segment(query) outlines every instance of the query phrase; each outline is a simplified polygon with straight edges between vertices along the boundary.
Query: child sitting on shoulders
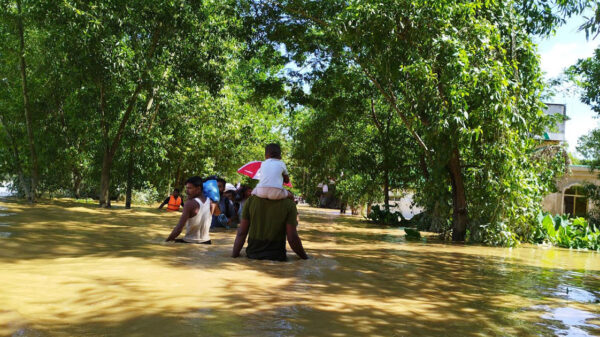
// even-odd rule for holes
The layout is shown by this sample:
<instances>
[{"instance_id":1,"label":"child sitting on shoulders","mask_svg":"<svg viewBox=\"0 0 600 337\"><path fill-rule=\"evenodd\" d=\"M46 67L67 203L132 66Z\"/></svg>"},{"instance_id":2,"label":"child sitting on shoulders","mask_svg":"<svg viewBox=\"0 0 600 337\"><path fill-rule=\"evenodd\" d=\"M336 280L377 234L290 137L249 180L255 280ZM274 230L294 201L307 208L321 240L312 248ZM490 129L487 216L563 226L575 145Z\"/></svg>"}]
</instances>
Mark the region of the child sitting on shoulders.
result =
<instances>
[{"instance_id":1,"label":"child sitting on shoulders","mask_svg":"<svg viewBox=\"0 0 600 337\"><path fill-rule=\"evenodd\" d=\"M262 162L259 173L259 178L260 180L255 189L253 189L252 194L264 199L278 200L288 198L293 199L293 194L287 190L283 188L283 183L289 183L289 175L285 164L281 159L281 149L278 144L270 143L265 148L265 161Z\"/></svg>"}]
</instances>

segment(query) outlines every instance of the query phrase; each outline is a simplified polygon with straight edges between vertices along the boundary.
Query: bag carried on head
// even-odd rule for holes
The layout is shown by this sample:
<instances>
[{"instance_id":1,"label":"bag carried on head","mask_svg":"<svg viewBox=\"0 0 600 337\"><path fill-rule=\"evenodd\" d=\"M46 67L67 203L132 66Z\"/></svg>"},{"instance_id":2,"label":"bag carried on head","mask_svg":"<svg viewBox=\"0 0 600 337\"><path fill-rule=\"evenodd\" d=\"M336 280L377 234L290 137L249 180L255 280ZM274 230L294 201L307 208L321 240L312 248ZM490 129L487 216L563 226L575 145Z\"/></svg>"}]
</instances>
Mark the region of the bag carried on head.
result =
<instances>
[{"instance_id":1,"label":"bag carried on head","mask_svg":"<svg viewBox=\"0 0 600 337\"><path fill-rule=\"evenodd\" d=\"M217 182L216 180L207 180L207 181L203 183L203 192L205 196L209 198L214 202L219 202L220 200L220 196L218 187Z\"/></svg>"}]
</instances>

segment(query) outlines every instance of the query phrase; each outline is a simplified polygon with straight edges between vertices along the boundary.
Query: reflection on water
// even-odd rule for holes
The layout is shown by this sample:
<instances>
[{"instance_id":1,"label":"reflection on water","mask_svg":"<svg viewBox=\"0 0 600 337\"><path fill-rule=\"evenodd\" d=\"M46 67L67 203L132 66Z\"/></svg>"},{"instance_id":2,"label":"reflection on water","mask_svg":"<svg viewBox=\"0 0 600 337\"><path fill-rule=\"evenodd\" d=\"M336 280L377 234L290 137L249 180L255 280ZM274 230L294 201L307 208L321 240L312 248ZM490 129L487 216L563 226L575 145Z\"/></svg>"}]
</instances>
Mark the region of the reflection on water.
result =
<instances>
[{"instance_id":1,"label":"reflection on water","mask_svg":"<svg viewBox=\"0 0 600 337\"><path fill-rule=\"evenodd\" d=\"M582 327L589 327L598 329L598 326L586 323L586 321L598 317L598 315L594 315L588 312L569 307L563 307L559 308L549 309L549 314L542 315L542 318L554 321L561 323L557 326L551 326L551 328L558 336L581 337L593 336L591 334L583 330Z\"/></svg>"},{"instance_id":2,"label":"reflection on water","mask_svg":"<svg viewBox=\"0 0 600 337\"><path fill-rule=\"evenodd\" d=\"M600 284L600 259L597 253L527 246L513 249L404 241L403 231L392 228L370 228L358 218L338 215L333 212L302 207L299 231L311 259L303 262L291 254L287 263L229 258L235 234L232 230L211 233L213 245L188 245L163 242L179 215L147 208L102 210L90 205L61 201L33 206L7 201L0 204L13 214L10 237L3 238L0 247L0 335L39 336L182 336L191 335L224 336L543 336L600 335L600 310L597 301Z\"/></svg>"},{"instance_id":3,"label":"reflection on water","mask_svg":"<svg viewBox=\"0 0 600 337\"><path fill-rule=\"evenodd\" d=\"M557 296L564 297L569 300L584 303L598 303L598 299L592 292L579 288L571 286L564 285L559 286L559 290L553 294Z\"/></svg>"}]
</instances>

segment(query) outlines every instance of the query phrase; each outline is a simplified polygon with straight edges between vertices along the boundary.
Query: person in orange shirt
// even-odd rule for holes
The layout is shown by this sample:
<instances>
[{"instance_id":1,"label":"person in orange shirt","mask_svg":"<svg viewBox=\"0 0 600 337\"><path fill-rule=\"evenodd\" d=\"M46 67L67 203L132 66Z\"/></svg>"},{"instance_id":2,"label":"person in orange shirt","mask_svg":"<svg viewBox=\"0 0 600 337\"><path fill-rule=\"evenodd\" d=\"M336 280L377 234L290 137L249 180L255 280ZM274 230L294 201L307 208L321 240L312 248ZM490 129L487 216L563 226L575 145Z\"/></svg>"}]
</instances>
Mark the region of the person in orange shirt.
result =
<instances>
[{"instance_id":1,"label":"person in orange shirt","mask_svg":"<svg viewBox=\"0 0 600 337\"><path fill-rule=\"evenodd\" d=\"M182 209L180 208L184 206L183 200L179 194L180 193L179 189L174 189L173 193L163 201L163 202L158 208L158 209L162 209L164 205L167 205L167 211L179 211Z\"/></svg>"}]
</instances>

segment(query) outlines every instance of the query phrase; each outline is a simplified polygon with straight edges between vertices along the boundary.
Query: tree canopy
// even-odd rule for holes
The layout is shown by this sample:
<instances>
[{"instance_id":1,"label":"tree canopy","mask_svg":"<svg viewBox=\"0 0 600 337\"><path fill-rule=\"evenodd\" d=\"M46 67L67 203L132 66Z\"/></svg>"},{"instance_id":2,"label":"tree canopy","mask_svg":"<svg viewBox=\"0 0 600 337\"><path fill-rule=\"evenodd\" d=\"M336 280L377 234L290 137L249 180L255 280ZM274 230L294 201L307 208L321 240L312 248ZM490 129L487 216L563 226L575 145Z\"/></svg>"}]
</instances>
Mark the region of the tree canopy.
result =
<instances>
[{"instance_id":1,"label":"tree canopy","mask_svg":"<svg viewBox=\"0 0 600 337\"><path fill-rule=\"evenodd\" d=\"M129 206L137 194L154 201L174 186L180 187L187 176L216 174L238 181L235 170L247 161L262 159L264 143L282 142L297 190L307 195L319 183L334 181L341 201L353 205L383 201L388 211L390 189L414 190L416 204L424 208L429 222L440 224L437 230L451 230L453 240L478 239L498 244L495 234L509 231L514 239L529 237L543 194L551 190L565 163L560 149L544 147L538 136L554 121L543 113L541 94L544 86L532 34L548 34L570 17L598 7L590 0L530 1L423 1L393 0L372 1L238 0L214 1L96 1L0 0L0 44L0 175L31 201L43 192L97 197L101 206L110 207L111 199L124 195ZM581 27L591 36L597 33L598 14ZM589 91L599 86L590 81Z\"/></svg>"}]
</instances>

